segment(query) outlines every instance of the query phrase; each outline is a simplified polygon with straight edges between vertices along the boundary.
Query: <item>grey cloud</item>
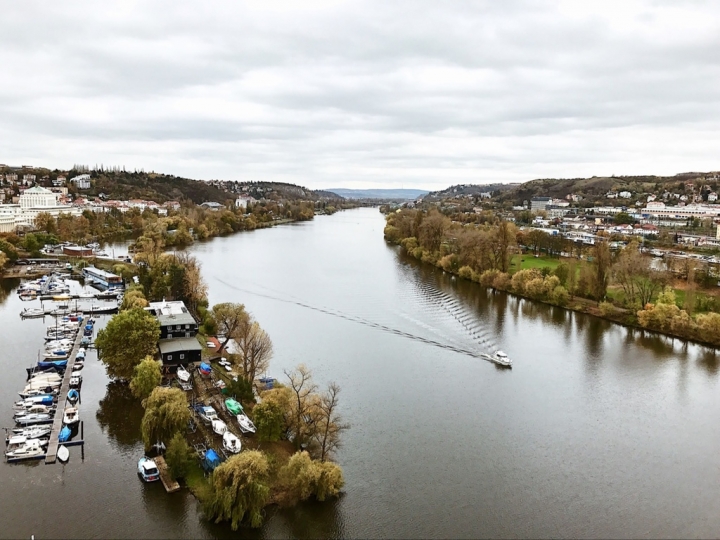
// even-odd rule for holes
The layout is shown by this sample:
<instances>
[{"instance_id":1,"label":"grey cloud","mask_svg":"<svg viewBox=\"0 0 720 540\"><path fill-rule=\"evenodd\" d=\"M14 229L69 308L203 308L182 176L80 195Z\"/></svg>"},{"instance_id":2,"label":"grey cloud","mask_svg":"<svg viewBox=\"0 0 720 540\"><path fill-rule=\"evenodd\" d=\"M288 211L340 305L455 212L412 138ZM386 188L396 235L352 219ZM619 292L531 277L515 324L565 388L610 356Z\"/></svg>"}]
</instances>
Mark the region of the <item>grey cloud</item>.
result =
<instances>
[{"instance_id":1,"label":"grey cloud","mask_svg":"<svg viewBox=\"0 0 720 540\"><path fill-rule=\"evenodd\" d=\"M4 28L0 38L0 63L6 72L0 95L0 162L69 166L74 162L123 164L202 178L268 178L319 187L339 184L440 187L451 182L521 180L542 176L649 173L670 174L684 170L714 168L718 144L720 63L718 58L720 7L712 3L679 4L654 2L589 3L584 12L573 2L418 2L194 3L3 2Z\"/></svg>"}]
</instances>

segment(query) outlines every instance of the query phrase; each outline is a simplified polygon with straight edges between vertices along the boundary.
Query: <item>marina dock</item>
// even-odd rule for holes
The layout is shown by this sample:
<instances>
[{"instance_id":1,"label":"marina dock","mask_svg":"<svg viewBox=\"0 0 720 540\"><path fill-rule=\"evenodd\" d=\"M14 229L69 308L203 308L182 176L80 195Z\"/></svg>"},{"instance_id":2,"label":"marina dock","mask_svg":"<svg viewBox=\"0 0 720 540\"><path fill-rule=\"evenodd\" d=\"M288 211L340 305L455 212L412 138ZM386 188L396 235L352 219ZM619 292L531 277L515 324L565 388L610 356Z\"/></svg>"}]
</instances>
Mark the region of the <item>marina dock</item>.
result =
<instances>
[{"instance_id":1,"label":"marina dock","mask_svg":"<svg viewBox=\"0 0 720 540\"><path fill-rule=\"evenodd\" d=\"M158 469L160 476L160 478L167 493L172 493L180 490L180 486L178 482L172 479L168 466L166 462L162 456L158 456L153 459Z\"/></svg>"},{"instance_id":2,"label":"marina dock","mask_svg":"<svg viewBox=\"0 0 720 540\"><path fill-rule=\"evenodd\" d=\"M56 463L57 453L59 445L59 435L63 425L63 418L66 400L76 358L83 336L82 327L79 328L72 350L68 359L68 363L63 375L63 379L58 396L58 403L54 418L48 447L45 458L45 464Z\"/></svg>"}]
</instances>

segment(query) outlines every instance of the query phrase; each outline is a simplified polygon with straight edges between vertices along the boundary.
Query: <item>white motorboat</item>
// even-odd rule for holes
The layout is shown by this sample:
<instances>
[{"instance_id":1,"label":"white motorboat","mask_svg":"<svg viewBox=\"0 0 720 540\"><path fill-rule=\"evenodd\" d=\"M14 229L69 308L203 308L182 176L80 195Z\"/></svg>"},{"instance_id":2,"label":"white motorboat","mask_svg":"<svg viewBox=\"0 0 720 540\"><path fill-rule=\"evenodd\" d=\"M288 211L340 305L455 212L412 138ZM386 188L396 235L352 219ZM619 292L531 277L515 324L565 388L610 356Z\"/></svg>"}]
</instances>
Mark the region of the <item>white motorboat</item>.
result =
<instances>
[{"instance_id":1,"label":"white motorboat","mask_svg":"<svg viewBox=\"0 0 720 540\"><path fill-rule=\"evenodd\" d=\"M24 426L39 424L48 423L52 422L52 415L49 414L33 413L31 414L27 414L23 416L15 417L16 424Z\"/></svg>"},{"instance_id":2,"label":"white motorboat","mask_svg":"<svg viewBox=\"0 0 720 540\"><path fill-rule=\"evenodd\" d=\"M25 308L21 313L21 317L25 318L42 317L45 315L45 310L41 308Z\"/></svg>"},{"instance_id":3,"label":"white motorboat","mask_svg":"<svg viewBox=\"0 0 720 540\"><path fill-rule=\"evenodd\" d=\"M64 463L68 461L69 457L69 451L66 446L62 445L58 448L57 455L57 459L62 462Z\"/></svg>"},{"instance_id":4,"label":"white motorboat","mask_svg":"<svg viewBox=\"0 0 720 540\"><path fill-rule=\"evenodd\" d=\"M213 407L209 406L196 406L196 410L201 420L207 424L211 424L213 420L217 419L217 413Z\"/></svg>"},{"instance_id":5,"label":"white motorboat","mask_svg":"<svg viewBox=\"0 0 720 540\"><path fill-rule=\"evenodd\" d=\"M30 458L37 457L45 454L41 444L41 442L37 439L29 439L11 451L6 451L5 455L8 458L18 459L23 458Z\"/></svg>"},{"instance_id":6,"label":"white motorboat","mask_svg":"<svg viewBox=\"0 0 720 540\"><path fill-rule=\"evenodd\" d=\"M34 414L47 414L49 415L55 412L55 408L56 407L52 406L34 404L24 409L19 409L15 411L14 416L17 417Z\"/></svg>"},{"instance_id":7,"label":"white motorboat","mask_svg":"<svg viewBox=\"0 0 720 540\"><path fill-rule=\"evenodd\" d=\"M238 423L240 428L243 433L256 433L256 428L252 421L244 414L242 413L236 416Z\"/></svg>"},{"instance_id":8,"label":"white motorboat","mask_svg":"<svg viewBox=\"0 0 720 540\"><path fill-rule=\"evenodd\" d=\"M26 383L27 386L34 386L58 384L62 382L62 377L56 372L52 372L49 371L45 372L37 372L32 375L31 376Z\"/></svg>"},{"instance_id":9,"label":"white motorboat","mask_svg":"<svg viewBox=\"0 0 720 540\"><path fill-rule=\"evenodd\" d=\"M78 373L74 373L71 377L69 382L69 386L72 388L78 388L82 383L82 375Z\"/></svg>"},{"instance_id":10,"label":"white motorboat","mask_svg":"<svg viewBox=\"0 0 720 540\"><path fill-rule=\"evenodd\" d=\"M46 437L50 435L52 429L51 426L36 426L25 428L17 428L13 429L13 436L23 436L29 439L38 439ZM8 439L6 442L10 441Z\"/></svg>"},{"instance_id":11,"label":"white motorboat","mask_svg":"<svg viewBox=\"0 0 720 540\"><path fill-rule=\"evenodd\" d=\"M81 361L76 361L74 365L73 364L72 372L76 372L75 373L79 372L83 369L84 365L85 364Z\"/></svg>"},{"instance_id":12,"label":"white motorboat","mask_svg":"<svg viewBox=\"0 0 720 540\"><path fill-rule=\"evenodd\" d=\"M186 382L189 381L190 377L191 374L182 366L178 366L176 374L177 374L178 379L182 381L182 382Z\"/></svg>"},{"instance_id":13,"label":"white motorboat","mask_svg":"<svg viewBox=\"0 0 720 540\"><path fill-rule=\"evenodd\" d=\"M26 445L30 441L38 441L41 446L45 446L49 443L49 438L39 439L41 438L31 438L23 435L15 434L10 437L6 442L7 444L6 455L13 452L18 449Z\"/></svg>"},{"instance_id":14,"label":"white motorboat","mask_svg":"<svg viewBox=\"0 0 720 540\"><path fill-rule=\"evenodd\" d=\"M224 435L227 431L227 426L224 421L223 421L219 419L216 419L212 421L212 428L215 433L219 435Z\"/></svg>"},{"instance_id":15,"label":"white motorboat","mask_svg":"<svg viewBox=\"0 0 720 540\"><path fill-rule=\"evenodd\" d=\"M500 350L491 355L489 354L482 354L483 358L487 359L493 362L498 365L505 367L512 367L512 361L507 355L507 354Z\"/></svg>"},{"instance_id":16,"label":"white motorboat","mask_svg":"<svg viewBox=\"0 0 720 540\"><path fill-rule=\"evenodd\" d=\"M52 407L54 400L53 396L46 397L47 395L42 396L42 401L33 401L38 396L36 396L15 402L13 406L13 410L15 411L16 415L25 414L30 411L33 407L38 406ZM44 412L42 411L34 411L37 412Z\"/></svg>"},{"instance_id":17,"label":"white motorboat","mask_svg":"<svg viewBox=\"0 0 720 540\"><path fill-rule=\"evenodd\" d=\"M71 425L79 422L79 409L76 407L69 407L64 410L63 421L64 425Z\"/></svg>"},{"instance_id":18,"label":"white motorboat","mask_svg":"<svg viewBox=\"0 0 720 540\"><path fill-rule=\"evenodd\" d=\"M241 443L239 438L230 431L226 431L223 435L223 448L227 451L234 453L239 453L241 449Z\"/></svg>"}]
</instances>

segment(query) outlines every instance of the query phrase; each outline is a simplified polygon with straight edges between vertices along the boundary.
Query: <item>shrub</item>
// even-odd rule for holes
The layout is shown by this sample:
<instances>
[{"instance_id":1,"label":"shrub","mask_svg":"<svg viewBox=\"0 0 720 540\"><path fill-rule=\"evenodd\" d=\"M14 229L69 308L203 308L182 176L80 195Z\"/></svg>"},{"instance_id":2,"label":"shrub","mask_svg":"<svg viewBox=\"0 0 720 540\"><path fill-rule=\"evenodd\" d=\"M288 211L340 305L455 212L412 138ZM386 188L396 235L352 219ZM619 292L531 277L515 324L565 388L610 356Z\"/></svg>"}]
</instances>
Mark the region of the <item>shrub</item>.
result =
<instances>
[{"instance_id":1,"label":"shrub","mask_svg":"<svg viewBox=\"0 0 720 540\"><path fill-rule=\"evenodd\" d=\"M190 449L184 437L181 433L176 433L171 440L167 447L165 458L173 478L183 478L188 473L192 458Z\"/></svg>"},{"instance_id":2,"label":"shrub","mask_svg":"<svg viewBox=\"0 0 720 540\"><path fill-rule=\"evenodd\" d=\"M615 308L613 304L609 302L605 301L599 304L599 309L602 316L607 317L613 314L615 310Z\"/></svg>"},{"instance_id":3,"label":"shrub","mask_svg":"<svg viewBox=\"0 0 720 540\"><path fill-rule=\"evenodd\" d=\"M495 280L500 272L494 269L490 269L483 272L480 276L480 282L483 286L488 287L492 287Z\"/></svg>"},{"instance_id":4,"label":"shrub","mask_svg":"<svg viewBox=\"0 0 720 540\"><path fill-rule=\"evenodd\" d=\"M551 297L553 303L559 306L563 307L568 304L569 298L569 294L565 287L558 285L553 291Z\"/></svg>"},{"instance_id":5,"label":"shrub","mask_svg":"<svg viewBox=\"0 0 720 540\"><path fill-rule=\"evenodd\" d=\"M285 420L283 412L279 404L271 401L264 401L253 408L253 416L257 431L258 438L262 441L274 442L280 439L285 429Z\"/></svg>"},{"instance_id":6,"label":"shrub","mask_svg":"<svg viewBox=\"0 0 720 540\"><path fill-rule=\"evenodd\" d=\"M508 291L511 287L511 276L507 273L499 273L493 281L492 286L496 289L504 291Z\"/></svg>"},{"instance_id":7,"label":"shrub","mask_svg":"<svg viewBox=\"0 0 720 540\"><path fill-rule=\"evenodd\" d=\"M471 280L473 276L474 272L473 271L469 266L466 265L461 267L460 268L458 273L460 277L464 279Z\"/></svg>"}]
</instances>

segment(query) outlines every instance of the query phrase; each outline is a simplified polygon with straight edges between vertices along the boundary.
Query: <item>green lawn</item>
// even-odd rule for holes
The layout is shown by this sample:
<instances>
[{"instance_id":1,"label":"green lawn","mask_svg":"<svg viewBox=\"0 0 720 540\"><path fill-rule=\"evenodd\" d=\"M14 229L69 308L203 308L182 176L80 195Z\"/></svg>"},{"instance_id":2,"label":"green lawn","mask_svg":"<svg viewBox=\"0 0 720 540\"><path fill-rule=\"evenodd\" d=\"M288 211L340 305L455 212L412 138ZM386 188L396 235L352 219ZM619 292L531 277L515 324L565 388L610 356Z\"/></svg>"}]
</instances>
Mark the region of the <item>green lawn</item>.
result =
<instances>
[{"instance_id":1,"label":"green lawn","mask_svg":"<svg viewBox=\"0 0 720 540\"><path fill-rule=\"evenodd\" d=\"M532 254L525 254L521 255L515 255L512 257L510 267L511 273L516 271L533 268L540 269L547 267L553 270L559 265L561 259L554 258L550 258L546 256L541 256L537 258Z\"/></svg>"}]
</instances>

